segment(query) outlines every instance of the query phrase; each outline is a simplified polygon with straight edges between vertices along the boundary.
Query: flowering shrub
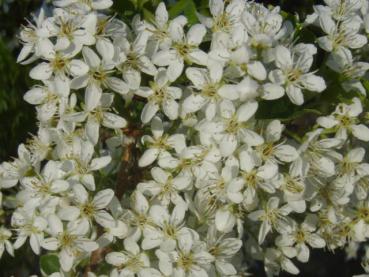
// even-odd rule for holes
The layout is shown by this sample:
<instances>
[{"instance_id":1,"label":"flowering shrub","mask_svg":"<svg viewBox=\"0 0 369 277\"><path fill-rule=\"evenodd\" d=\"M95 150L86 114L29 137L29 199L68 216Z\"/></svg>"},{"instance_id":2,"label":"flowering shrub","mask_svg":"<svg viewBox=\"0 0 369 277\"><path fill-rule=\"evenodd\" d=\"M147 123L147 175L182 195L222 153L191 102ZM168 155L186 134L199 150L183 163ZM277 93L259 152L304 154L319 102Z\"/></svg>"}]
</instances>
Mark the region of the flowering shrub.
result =
<instances>
[{"instance_id":1,"label":"flowering shrub","mask_svg":"<svg viewBox=\"0 0 369 277\"><path fill-rule=\"evenodd\" d=\"M369 140L367 91L369 83L365 76L369 66L366 62L369 27L369 0L325 0L325 5L317 5L304 22L291 18L277 7L269 8L257 3L240 0L210 0L207 13L197 13L198 23L191 23L186 16L169 17L165 4L159 4L152 18L145 19L135 16L132 22L124 22L108 13L112 0L57 0L49 17L43 9L19 34L23 46L17 62L34 65L29 75L36 83L23 98L37 109L38 132L18 148L18 157L0 165L1 215L5 224L0 229L0 256L29 244L34 254L42 256L49 266L41 266L42 274L55 277L84 273L90 276L186 276L190 277L223 276L244 276L255 261L262 261L268 276L278 275L281 270L294 274L300 273L294 261L307 263L312 248L336 249L348 246L352 250L369 237L369 165L366 161L366 144ZM369 272L369 250L363 261L364 269ZM136 161L133 153L139 153Z\"/></svg>"}]
</instances>

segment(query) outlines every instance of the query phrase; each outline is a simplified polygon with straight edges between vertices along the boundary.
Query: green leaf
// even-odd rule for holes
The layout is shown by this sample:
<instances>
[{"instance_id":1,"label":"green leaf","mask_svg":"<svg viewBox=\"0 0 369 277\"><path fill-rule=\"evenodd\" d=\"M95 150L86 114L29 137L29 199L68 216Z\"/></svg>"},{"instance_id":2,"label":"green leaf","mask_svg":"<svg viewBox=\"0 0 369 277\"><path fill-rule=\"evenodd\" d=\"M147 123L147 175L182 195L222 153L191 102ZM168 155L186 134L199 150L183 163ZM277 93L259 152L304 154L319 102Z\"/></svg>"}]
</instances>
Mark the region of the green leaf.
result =
<instances>
[{"instance_id":1,"label":"green leaf","mask_svg":"<svg viewBox=\"0 0 369 277\"><path fill-rule=\"evenodd\" d=\"M288 100L287 100L285 95L285 97L275 100L269 101L263 100L259 102L259 107L256 116L257 119L276 119L274 118L285 119L290 118L295 112L299 110L299 107L293 104Z\"/></svg>"},{"instance_id":2,"label":"green leaf","mask_svg":"<svg viewBox=\"0 0 369 277\"><path fill-rule=\"evenodd\" d=\"M55 272L59 272L60 266L59 260L57 256L52 254L49 254L41 256L40 261L40 266L42 270L45 274L49 275Z\"/></svg>"},{"instance_id":3,"label":"green leaf","mask_svg":"<svg viewBox=\"0 0 369 277\"><path fill-rule=\"evenodd\" d=\"M146 21L151 22L155 22L155 17L153 13L149 10L145 8L143 8L143 16Z\"/></svg>"},{"instance_id":4,"label":"green leaf","mask_svg":"<svg viewBox=\"0 0 369 277\"><path fill-rule=\"evenodd\" d=\"M181 14L184 14L187 18L190 25L192 25L198 22L198 19L196 13L196 6L193 0L181 0L177 2L172 6L171 6L169 10L169 14L171 18L175 17Z\"/></svg>"}]
</instances>

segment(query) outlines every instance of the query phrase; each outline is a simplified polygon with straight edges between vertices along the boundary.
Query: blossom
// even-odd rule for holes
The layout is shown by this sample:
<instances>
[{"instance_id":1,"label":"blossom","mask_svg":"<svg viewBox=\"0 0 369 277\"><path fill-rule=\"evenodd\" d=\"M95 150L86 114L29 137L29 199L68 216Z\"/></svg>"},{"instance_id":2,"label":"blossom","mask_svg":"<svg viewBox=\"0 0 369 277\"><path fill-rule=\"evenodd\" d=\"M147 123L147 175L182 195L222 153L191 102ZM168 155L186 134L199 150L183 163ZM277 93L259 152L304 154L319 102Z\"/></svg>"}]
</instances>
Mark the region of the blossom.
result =
<instances>
[{"instance_id":1,"label":"blossom","mask_svg":"<svg viewBox=\"0 0 369 277\"><path fill-rule=\"evenodd\" d=\"M363 110L362 105L359 99L355 97L352 99L352 103L348 105L343 103L338 105L335 110L330 116L320 117L317 121L319 125L325 128L331 128L335 127L337 129L337 133L336 137L346 139L349 133L358 139L364 141L369 141L369 128L363 124L358 124L357 117L361 114Z\"/></svg>"},{"instance_id":2,"label":"blossom","mask_svg":"<svg viewBox=\"0 0 369 277\"><path fill-rule=\"evenodd\" d=\"M266 236L272 229L276 229L280 233L286 233L292 228L290 220L287 216L290 212L290 208L286 205L278 208L280 200L276 197L271 197L268 201L264 209L265 210L258 210L251 213L248 216L251 220L256 221L262 221L259 232L258 239L260 245L264 241Z\"/></svg>"},{"instance_id":3,"label":"blossom","mask_svg":"<svg viewBox=\"0 0 369 277\"><path fill-rule=\"evenodd\" d=\"M186 61L197 64L202 65L207 65L207 54L198 48L204 37L206 32L206 28L201 24L196 24L192 26L186 34L185 34L182 26L178 24L173 30L170 30L170 35L173 42L173 46L169 49L161 50L154 54L153 59L154 64L161 66L168 66L167 70L168 74L168 79L171 81L175 81L179 76L182 72Z\"/></svg>"},{"instance_id":4,"label":"blossom","mask_svg":"<svg viewBox=\"0 0 369 277\"><path fill-rule=\"evenodd\" d=\"M40 255L40 247L42 242L44 238L44 232L48 224L46 219L40 216L36 216L31 212L24 210L14 213L12 217L12 225L16 228L17 232L17 238L13 245L15 249L19 248L24 244L29 236L31 247L34 253Z\"/></svg>"},{"instance_id":5,"label":"blossom","mask_svg":"<svg viewBox=\"0 0 369 277\"><path fill-rule=\"evenodd\" d=\"M256 2L209 0L209 16L196 12L198 23L186 13L170 18L180 4L169 11L163 2L158 4L153 16L144 8L143 17L125 10L123 16L132 19L129 24L104 11L114 3L110 0L56 0L48 17L43 9L19 34L23 47L17 61L33 65L29 75L37 83L24 95L24 100L35 106L38 131L19 147L16 157L0 164L0 217L9 218L12 232L6 219L0 230L0 257L5 249L11 254L27 242L35 255L55 253L62 268L51 276L60 277L83 272L91 277L104 273L114 277L185 276L194 277L243 275L256 260L263 262L267 276L277 275L282 270L295 274L300 273L292 259L307 263L311 248L343 249L349 242L362 243L368 239L369 210L367 201L369 165L366 161L366 145L361 142L369 141L365 94L367 65L364 53L368 30L368 1L354 0L336 1L326 0L324 5L314 5L314 13L303 23L296 17L291 24L279 7L266 7ZM312 43L307 33L314 32L320 27L324 34ZM363 263L368 272L368 252ZM314 23L317 28L304 29ZM325 50L327 58L319 60ZM14 232L14 245L10 242ZM318 53L317 45L324 50Z\"/></svg>"},{"instance_id":6,"label":"blossom","mask_svg":"<svg viewBox=\"0 0 369 277\"><path fill-rule=\"evenodd\" d=\"M158 276L158 271L150 268L150 260L146 253L141 251L140 247L134 241L130 240L125 240L125 247L126 251L124 253L120 252L111 252L106 256L106 260L108 263L121 268L120 273L121 276L140 276L145 277L154 276ZM146 271L149 269L151 271Z\"/></svg>"},{"instance_id":7,"label":"blossom","mask_svg":"<svg viewBox=\"0 0 369 277\"><path fill-rule=\"evenodd\" d=\"M247 123L254 115L258 107L258 102L250 101L238 107L237 112L233 103L228 100L224 100L220 105L220 116L213 121L206 121L199 125L200 131L207 132L213 135L215 139L219 144L220 149L222 156L229 156L234 152L241 141L246 143L251 146L259 145L263 143L263 138L252 130L247 128Z\"/></svg>"},{"instance_id":8,"label":"blossom","mask_svg":"<svg viewBox=\"0 0 369 277\"><path fill-rule=\"evenodd\" d=\"M98 248L98 244L95 242L85 237L87 230L80 226L76 225L72 223L68 223L67 229L65 229L61 220L55 215L50 215L48 218L48 223L49 227L48 232L50 233L51 237L44 239L41 245L45 249L54 251L59 250L58 256L61 267L63 270L68 272L72 267L74 262L79 255L83 253L90 253Z\"/></svg>"},{"instance_id":9,"label":"blossom","mask_svg":"<svg viewBox=\"0 0 369 277\"><path fill-rule=\"evenodd\" d=\"M179 88L170 86L170 82L168 78L169 71L163 70L159 70L155 78L154 82L151 83L151 87L142 87L138 89L135 93L140 96L144 97L148 99L148 101L144 108L141 115L141 119L143 123L148 123L154 116L161 108L164 113L169 119L173 120L177 119L179 112L179 104L175 101L180 98L182 94L182 90Z\"/></svg>"},{"instance_id":10,"label":"blossom","mask_svg":"<svg viewBox=\"0 0 369 277\"><path fill-rule=\"evenodd\" d=\"M192 277L197 276L208 276L208 275L204 267L210 262L214 260L213 256L207 252L203 244L199 241L197 241L193 234L189 231L186 236L179 237L177 246L175 250L169 253L164 252L159 250L156 251L156 254L159 259L159 267L162 272L167 275L172 274L176 276L180 276L185 274Z\"/></svg>"},{"instance_id":11,"label":"blossom","mask_svg":"<svg viewBox=\"0 0 369 277\"><path fill-rule=\"evenodd\" d=\"M174 250L177 241L181 236L186 235L187 227L183 227L185 214L187 209L186 204L178 204L174 208L170 215L166 207L157 205L153 205L150 209L150 213L154 226L146 226L143 233L144 238L142 242L142 248L146 250L151 249L158 247L162 250L166 252Z\"/></svg>"},{"instance_id":12,"label":"blossom","mask_svg":"<svg viewBox=\"0 0 369 277\"><path fill-rule=\"evenodd\" d=\"M14 252L13 247L10 241L8 240L11 238L12 232L7 229L3 227L1 227L0 230L0 256L1 258L3 254L5 249L11 256L14 256Z\"/></svg>"},{"instance_id":13,"label":"blossom","mask_svg":"<svg viewBox=\"0 0 369 277\"><path fill-rule=\"evenodd\" d=\"M283 46L277 46L276 51L276 65L278 68L270 73L269 77L273 82L284 86L287 95L292 102L297 105L300 105L304 103L304 99L302 90L305 89L316 92L322 92L326 87L324 79L309 72L313 59L309 51L303 50L300 52L295 49L291 50ZM307 47L302 46L303 48Z\"/></svg>"},{"instance_id":14,"label":"blossom","mask_svg":"<svg viewBox=\"0 0 369 277\"><path fill-rule=\"evenodd\" d=\"M142 138L143 143L148 146L148 147L142 155L138 163L140 167L148 166L151 164L159 157L167 151L173 149L179 154L186 146L185 137L183 134L176 134L169 136L164 133L164 128L162 120L156 116L151 121L151 128L153 136L144 135Z\"/></svg>"},{"instance_id":15,"label":"blossom","mask_svg":"<svg viewBox=\"0 0 369 277\"><path fill-rule=\"evenodd\" d=\"M88 193L84 187L78 183L73 186L74 199L77 207L73 206L65 207L59 212L59 217L65 220L73 220L76 224L85 225L92 225L92 221L93 219L100 225L106 228L113 228L116 226L116 222L112 216L105 210L111 201L114 195L113 191L109 189L102 190L97 193L91 201L88 194Z\"/></svg>"},{"instance_id":16,"label":"blossom","mask_svg":"<svg viewBox=\"0 0 369 277\"><path fill-rule=\"evenodd\" d=\"M173 176L167 172L158 167L151 168L151 174L154 180L146 182L139 183L137 189L143 193L148 195L159 200L161 204L166 206L171 203L175 204L184 203L184 201L180 195L181 191L189 190L192 180L191 176L184 174L180 174L176 176Z\"/></svg>"},{"instance_id":17,"label":"blossom","mask_svg":"<svg viewBox=\"0 0 369 277\"><path fill-rule=\"evenodd\" d=\"M325 241L318 234L313 232L316 230L316 219L313 215L308 215L303 223L298 227L295 223L290 234L281 235L277 241L277 244L281 246L295 246L297 253L296 257L299 261L303 262L307 262L309 258L310 252L309 248L308 248L307 244L314 248L323 248L325 245Z\"/></svg>"}]
</instances>

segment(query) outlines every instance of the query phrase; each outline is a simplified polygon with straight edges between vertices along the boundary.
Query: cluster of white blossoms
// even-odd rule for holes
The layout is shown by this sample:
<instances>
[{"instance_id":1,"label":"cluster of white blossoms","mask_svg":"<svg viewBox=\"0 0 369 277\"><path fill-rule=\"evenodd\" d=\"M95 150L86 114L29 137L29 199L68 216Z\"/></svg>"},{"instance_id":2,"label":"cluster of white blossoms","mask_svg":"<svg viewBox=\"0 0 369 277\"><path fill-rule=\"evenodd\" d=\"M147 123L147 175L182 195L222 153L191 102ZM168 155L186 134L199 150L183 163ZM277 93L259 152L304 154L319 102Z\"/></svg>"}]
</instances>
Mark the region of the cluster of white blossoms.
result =
<instances>
[{"instance_id":1,"label":"cluster of white blossoms","mask_svg":"<svg viewBox=\"0 0 369 277\"><path fill-rule=\"evenodd\" d=\"M262 261L268 276L278 275L281 270L294 274L300 273L294 262L308 262L311 248L339 249L353 242L361 243L369 238L369 170L364 142L369 142L369 129L365 124L368 117L361 94L338 105L329 113L318 118L296 135L279 118L262 119L257 116L260 104L278 99L299 106L326 90L326 82L314 66L317 46L298 41L298 29L283 17L279 8L268 8L260 4L243 0L209 0L209 15L198 14L199 22L191 25L184 15L170 19L164 2L158 5L153 21L148 22L137 15L129 25L104 12L114 3L110 0L56 0L50 16L43 11L21 30L20 37L23 47L17 61L33 65L30 76L37 84L25 94L24 99L36 107L39 132L19 147L17 157L0 165L1 213L8 225L0 226L0 257L5 250L11 255L27 242L36 255L51 253L59 256L60 270L51 276L71 276L99 254L99 259L86 272L97 277L100 265L110 269L100 276L125 277L191 277L244 276L256 260ZM314 6L315 11L302 26L317 24L324 32L316 43L327 56L326 65L343 76L342 85L348 92L353 90L366 94L361 80L369 67L369 63L359 61L369 30L369 0L325 0L326 6ZM124 150L132 145L143 150L137 164L143 172L133 191L127 190L120 196L125 180L115 183L107 181L118 174ZM137 140L128 134L133 123L143 135ZM138 110L141 122L131 122Z\"/></svg>"}]
</instances>

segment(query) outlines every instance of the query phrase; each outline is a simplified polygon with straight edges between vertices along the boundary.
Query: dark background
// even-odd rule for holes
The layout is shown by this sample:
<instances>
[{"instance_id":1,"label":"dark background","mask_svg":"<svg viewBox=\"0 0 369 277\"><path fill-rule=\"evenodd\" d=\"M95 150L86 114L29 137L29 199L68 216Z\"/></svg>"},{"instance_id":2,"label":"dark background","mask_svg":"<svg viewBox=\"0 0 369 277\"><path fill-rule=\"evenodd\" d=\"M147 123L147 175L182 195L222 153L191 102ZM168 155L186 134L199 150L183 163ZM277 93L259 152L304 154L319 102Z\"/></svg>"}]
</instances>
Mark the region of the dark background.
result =
<instances>
[{"instance_id":1,"label":"dark background","mask_svg":"<svg viewBox=\"0 0 369 277\"><path fill-rule=\"evenodd\" d=\"M20 50L20 46L17 41L17 36L19 28L22 24L26 24L25 18L30 18L31 13L36 12L44 2L39 0L0 0L0 162L8 159L16 154L17 145L26 141L30 133L36 132L35 119L35 111L33 107L22 100L24 93L33 85L28 76L29 66L23 66L16 64L16 57ZM315 277L348 277L353 275L362 273L359 261L346 261L343 251L337 251L334 255L326 251L312 251L311 259L308 264L297 263L302 273L298 276ZM19 276L26 276L37 273L39 267L37 258L31 258L32 255L27 248L16 251L17 259L10 259L8 254L4 254L3 258L0 262L0 277L7 277L12 275ZM260 3L275 5L280 5L283 10L293 14L298 14L302 19L312 11L312 5L321 1L305 0L267 0L263 1L259 0ZM262 265L256 265L252 272L257 276L265 276L263 272ZM122 0L115 0L115 7L122 5ZM284 273L280 276L291 276Z\"/></svg>"}]
</instances>

